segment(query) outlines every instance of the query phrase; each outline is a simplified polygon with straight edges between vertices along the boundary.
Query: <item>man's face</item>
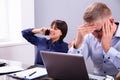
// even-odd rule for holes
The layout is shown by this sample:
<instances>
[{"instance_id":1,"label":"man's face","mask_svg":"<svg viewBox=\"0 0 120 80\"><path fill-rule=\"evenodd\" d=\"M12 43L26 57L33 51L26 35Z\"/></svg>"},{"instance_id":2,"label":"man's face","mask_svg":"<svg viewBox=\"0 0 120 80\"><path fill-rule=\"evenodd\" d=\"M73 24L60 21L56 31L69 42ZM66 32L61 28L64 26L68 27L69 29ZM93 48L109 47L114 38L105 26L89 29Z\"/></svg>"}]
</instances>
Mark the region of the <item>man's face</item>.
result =
<instances>
[{"instance_id":1,"label":"man's face","mask_svg":"<svg viewBox=\"0 0 120 80\"><path fill-rule=\"evenodd\" d=\"M101 41L102 35L102 28L104 25L104 23L100 21L99 21L95 23L96 29L92 34L100 41Z\"/></svg>"},{"instance_id":2,"label":"man's face","mask_svg":"<svg viewBox=\"0 0 120 80\"><path fill-rule=\"evenodd\" d=\"M92 32L93 35L100 41L101 41L102 35L102 27L104 26L104 22L102 20L98 20L94 22L89 24L91 28L92 27L93 27L97 28L93 31L95 32Z\"/></svg>"}]
</instances>

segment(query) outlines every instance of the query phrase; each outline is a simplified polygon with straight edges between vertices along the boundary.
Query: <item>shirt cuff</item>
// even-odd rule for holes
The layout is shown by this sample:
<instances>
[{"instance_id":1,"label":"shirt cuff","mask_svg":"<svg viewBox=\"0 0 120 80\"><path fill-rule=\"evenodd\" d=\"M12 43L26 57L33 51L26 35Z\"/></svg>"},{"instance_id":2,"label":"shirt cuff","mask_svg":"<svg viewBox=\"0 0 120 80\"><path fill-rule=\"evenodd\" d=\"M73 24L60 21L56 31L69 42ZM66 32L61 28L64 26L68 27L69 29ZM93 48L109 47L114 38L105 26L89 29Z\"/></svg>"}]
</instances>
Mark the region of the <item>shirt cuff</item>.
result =
<instances>
[{"instance_id":1,"label":"shirt cuff","mask_svg":"<svg viewBox=\"0 0 120 80\"><path fill-rule=\"evenodd\" d=\"M111 47L107 53L104 52L104 55L106 59L108 59L112 62L114 62L114 58L115 59L118 52L115 48Z\"/></svg>"},{"instance_id":2,"label":"shirt cuff","mask_svg":"<svg viewBox=\"0 0 120 80\"><path fill-rule=\"evenodd\" d=\"M73 46L69 49L68 53L76 54L80 54L82 52L82 48L77 48L79 49L74 48L74 46Z\"/></svg>"}]
</instances>

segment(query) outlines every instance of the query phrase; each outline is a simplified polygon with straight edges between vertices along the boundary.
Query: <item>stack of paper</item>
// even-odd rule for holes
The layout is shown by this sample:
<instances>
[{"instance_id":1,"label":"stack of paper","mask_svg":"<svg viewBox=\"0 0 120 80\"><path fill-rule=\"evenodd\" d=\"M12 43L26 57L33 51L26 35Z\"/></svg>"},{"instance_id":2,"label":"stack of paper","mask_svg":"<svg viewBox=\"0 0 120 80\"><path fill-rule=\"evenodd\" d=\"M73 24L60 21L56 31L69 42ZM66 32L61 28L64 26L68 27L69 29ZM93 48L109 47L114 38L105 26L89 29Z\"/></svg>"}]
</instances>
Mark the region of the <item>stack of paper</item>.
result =
<instances>
[{"instance_id":1,"label":"stack of paper","mask_svg":"<svg viewBox=\"0 0 120 80\"><path fill-rule=\"evenodd\" d=\"M20 71L24 69L19 66L3 66L5 67L0 67L0 74L5 74L13 72Z\"/></svg>"},{"instance_id":2,"label":"stack of paper","mask_svg":"<svg viewBox=\"0 0 120 80\"><path fill-rule=\"evenodd\" d=\"M31 79L29 80L34 79L40 77L42 77L48 74L47 73L47 72L45 68L38 67L34 67L36 68L28 69L23 71L10 74L8 75L10 76L22 79Z\"/></svg>"}]
</instances>

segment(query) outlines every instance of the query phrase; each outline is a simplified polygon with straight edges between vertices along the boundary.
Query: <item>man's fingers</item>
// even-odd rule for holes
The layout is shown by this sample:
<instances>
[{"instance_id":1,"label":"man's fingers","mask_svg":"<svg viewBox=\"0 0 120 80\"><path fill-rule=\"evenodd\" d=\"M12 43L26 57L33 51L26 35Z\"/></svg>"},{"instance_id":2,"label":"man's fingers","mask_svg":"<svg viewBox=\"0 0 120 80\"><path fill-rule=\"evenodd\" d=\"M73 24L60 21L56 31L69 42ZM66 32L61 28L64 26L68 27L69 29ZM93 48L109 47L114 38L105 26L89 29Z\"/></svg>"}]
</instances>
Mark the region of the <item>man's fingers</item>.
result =
<instances>
[{"instance_id":1,"label":"man's fingers","mask_svg":"<svg viewBox=\"0 0 120 80\"><path fill-rule=\"evenodd\" d=\"M82 32L86 34L88 34L94 32L94 30L97 28L93 26L94 27L88 26L81 26L83 27L79 27L78 31Z\"/></svg>"},{"instance_id":2,"label":"man's fingers","mask_svg":"<svg viewBox=\"0 0 120 80\"><path fill-rule=\"evenodd\" d=\"M107 21L103 24L105 25L102 27L103 34L111 34L111 25L109 21Z\"/></svg>"},{"instance_id":3,"label":"man's fingers","mask_svg":"<svg viewBox=\"0 0 120 80\"><path fill-rule=\"evenodd\" d=\"M106 24L104 24L104 26L102 28L102 33L103 35L107 32L105 32L105 28Z\"/></svg>"}]
</instances>

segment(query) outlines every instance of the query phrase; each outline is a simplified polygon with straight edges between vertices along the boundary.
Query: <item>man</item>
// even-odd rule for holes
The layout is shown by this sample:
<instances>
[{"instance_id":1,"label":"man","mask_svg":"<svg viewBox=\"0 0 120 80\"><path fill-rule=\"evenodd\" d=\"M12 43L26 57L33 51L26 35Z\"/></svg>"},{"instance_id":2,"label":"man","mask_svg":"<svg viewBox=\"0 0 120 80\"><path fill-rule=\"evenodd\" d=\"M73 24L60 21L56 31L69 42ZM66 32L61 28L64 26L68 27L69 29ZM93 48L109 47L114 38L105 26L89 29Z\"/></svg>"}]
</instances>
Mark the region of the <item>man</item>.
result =
<instances>
[{"instance_id":1,"label":"man","mask_svg":"<svg viewBox=\"0 0 120 80\"><path fill-rule=\"evenodd\" d=\"M83 55L86 60L89 56L93 62L94 66L94 73L98 75L110 75L114 77L115 77L120 70L120 27L118 22L114 22L114 19L112 15L111 11L106 4L100 2L96 2L88 6L88 7L85 12L83 16L84 23L82 24L84 25L79 26L78 30L78 34L75 40L74 41L73 46L69 49L68 53L81 54Z\"/></svg>"}]
</instances>

